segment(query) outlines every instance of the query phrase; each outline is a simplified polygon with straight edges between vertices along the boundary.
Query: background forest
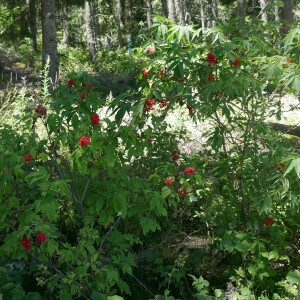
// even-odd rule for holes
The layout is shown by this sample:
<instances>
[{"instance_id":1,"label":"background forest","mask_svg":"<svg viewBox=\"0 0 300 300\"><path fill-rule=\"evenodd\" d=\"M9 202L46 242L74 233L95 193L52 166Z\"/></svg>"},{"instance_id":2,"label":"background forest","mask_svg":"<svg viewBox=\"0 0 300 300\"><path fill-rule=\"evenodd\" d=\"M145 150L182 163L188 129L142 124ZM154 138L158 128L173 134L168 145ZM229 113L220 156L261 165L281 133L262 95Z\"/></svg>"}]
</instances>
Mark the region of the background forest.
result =
<instances>
[{"instance_id":1,"label":"background forest","mask_svg":"<svg viewBox=\"0 0 300 300\"><path fill-rule=\"evenodd\" d=\"M299 1L293 0L77 0L0 0L0 220L0 299L81 299L104 300L140 299L163 300L189 299L276 300L300 300L300 155L299 146L300 54Z\"/></svg>"}]
</instances>

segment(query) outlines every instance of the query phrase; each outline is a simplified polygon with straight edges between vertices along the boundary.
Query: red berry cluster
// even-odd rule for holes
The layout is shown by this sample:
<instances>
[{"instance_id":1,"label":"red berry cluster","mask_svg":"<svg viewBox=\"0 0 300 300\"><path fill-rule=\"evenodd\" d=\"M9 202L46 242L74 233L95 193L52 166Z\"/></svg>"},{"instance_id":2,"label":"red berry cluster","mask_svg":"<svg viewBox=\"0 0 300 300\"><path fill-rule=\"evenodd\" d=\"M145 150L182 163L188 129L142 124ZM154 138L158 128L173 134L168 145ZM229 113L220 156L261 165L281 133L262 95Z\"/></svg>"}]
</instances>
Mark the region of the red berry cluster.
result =
<instances>
[{"instance_id":1,"label":"red berry cluster","mask_svg":"<svg viewBox=\"0 0 300 300\"><path fill-rule=\"evenodd\" d=\"M268 228L272 225L274 221L273 217L268 217L266 218L265 219L265 226Z\"/></svg>"},{"instance_id":2,"label":"red berry cluster","mask_svg":"<svg viewBox=\"0 0 300 300\"><path fill-rule=\"evenodd\" d=\"M146 99L144 106L144 110L147 111L155 109L153 107L156 103L155 99Z\"/></svg>"},{"instance_id":3,"label":"red berry cluster","mask_svg":"<svg viewBox=\"0 0 300 300\"><path fill-rule=\"evenodd\" d=\"M93 126L98 126L100 122L100 118L98 114L93 114L95 115L90 115L90 119Z\"/></svg>"},{"instance_id":4,"label":"red berry cluster","mask_svg":"<svg viewBox=\"0 0 300 300\"><path fill-rule=\"evenodd\" d=\"M187 107L189 111L189 115L193 115L194 111L192 106L191 105L187 105Z\"/></svg>"},{"instance_id":5,"label":"red berry cluster","mask_svg":"<svg viewBox=\"0 0 300 300\"><path fill-rule=\"evenodd\" d=\"M76 79L69 79L67 85L69 88L70 88L76 85Z\"/></svg>"},{"instance_id":6,"label":"red berry cluster","mask_svg":"<svg viewBox=\"0 0 300 300\"><path fill-rule=\"evenodd\" d=\"M280 163L279 165L275 163L274 166L281 174L283 174L285 170L286 166L286 164L284 163Z\"/></svg>"},{"instance_id":7,"label":"red berry cluster","mask_svg":"<svg viewBox=\"0 0 300 300\"><path fill-rule=\"evenodd\" d=\"M215 78L212 72L209 73L208 81L210 82L215 81Z\"/></svg>"},{"instance_id":8,"label":"red berry cluster","mask_svg":"<svg viewBox=\"0 0 300 300\"><path fill-rule=\"evenodd\" d=\"M172 152L172 159L173 161L177 161L178 160L178 156L177 151L175 148Z\"/></svg>"},{"instance_id":9,"label":"red berry cluster","mask_svg":"<svg viewBox=\"0 0 300 300\"><path fill-rule=\"evenodd\" d=\"M166 178L164 182L166 184L164 185L171 186L173 184L174 180L172 177L167 177L169 178Z\"/></svg>"},{"instance_id":10,"label":"red berry cluster","mask_svg":"<svg viewBox=\"0 0 300 300\"><path fill-rule=\"evenodd\" d=\"M43 106L40 104L38 104L35 109L35 112L40 116L45 116L47 112L47 109Z\"/></svg>"},{"instance_id":11,"label":"red berry cluster","mask_svg":"<svg viewBox=\"0 0 300 300\"><path fill-rule=\"evenodd\" d=\"M170 103L165 100L161 100L160 105L159 103L160 108L163 108L169 106Z\"/></svg>"},{"instance_id":12,"label":"red berry cluster","mask_svg":"<svg viewBox=\"0 0 300 300\"><path fill-rule=\"evenodd\" d=\"M184 170L184 174L189 175L193 175L195 173L195 169L192 167L188 167Z\"/></svg>"},{"instance_id":13,"label":"red berry cluster","mask_svg":"<svg viewBox=\"0 0 300 300\"><path fill-rule=\"evenodd\" d=\"M187 195L188 193L186 188L179 188L178 191L179 194L183 196Z\"/></svg>"},{"instance_id":14,"label":"red berry cluster","mask_svg":"<svg viewBox=\"0 0 300 300\"><path fill-rule=\"evenodd\" d=\"M149 71L148 73L146 68L142 68L142 73L144 77L145 77L149 76Z\"/></svg>"},{"instance_id":15,"label":"red berry cluster","mask_svg":"<svg viewBox=\"0 0 300 300\"><path fill-rule=\"evenodd\" d=\"M90 137L84 136L83 135L80 139L80 146L83 147L87 146L90 142Z\"/></svg>"},{"instance_id":16,"label":"red berry cluster","mask_svg":"<svg viewBox=\"0 0 300 300\"><path fill-rule=\"evenodd\" d=\"M218 61L213 53L208 53L207 56L207 60L209 64L213 64L217 65L218 63Z\"/></svg>"},{"instance_id":17,"label":"red berry cluster","mask_svg":"<svg viewBox=\"0 0 300 300\"><path fill-rule=\"evenodd\" d=\"M32 249L32 238L30 238L25 235L20 239L20 241L21 245L28 251ZM41 232L35 235L36 239L36 241L40 243L44 243L47 239L47 237L45 233Z\"/></svg>"},{"instance_id":18,"label":"red berry cluster","mask_svg":"<svg viewBox=\"0 0 300 300\"><path fill-rule=\"evenodd\" d=\"M26 164L27 164L31 161L33 160L33 156L30 154L25 154L23 157L25 165Z\"/></svg>"},{"instance_id":19,"label":"red berry cluster","mask_svg":"<svg viewBox=\"0 0 300 300\"><path fill-rule=\"evenodd\" d=\"M148 46L147 48L146 46L146 52L149 53L155 53L155 51L153 47L152 46Z\"/></svg>"},{"instance_id":20,"label":"red berry cluster","mask_svg":"<svg viewBox=\"0 0 300 300\"><path fill-rule=\"evenodd\" d=\"M235 60L230 62L230 65L233 67L237 67L241 64L240 60L236 58Z\"/></svg>"}]
</instances>

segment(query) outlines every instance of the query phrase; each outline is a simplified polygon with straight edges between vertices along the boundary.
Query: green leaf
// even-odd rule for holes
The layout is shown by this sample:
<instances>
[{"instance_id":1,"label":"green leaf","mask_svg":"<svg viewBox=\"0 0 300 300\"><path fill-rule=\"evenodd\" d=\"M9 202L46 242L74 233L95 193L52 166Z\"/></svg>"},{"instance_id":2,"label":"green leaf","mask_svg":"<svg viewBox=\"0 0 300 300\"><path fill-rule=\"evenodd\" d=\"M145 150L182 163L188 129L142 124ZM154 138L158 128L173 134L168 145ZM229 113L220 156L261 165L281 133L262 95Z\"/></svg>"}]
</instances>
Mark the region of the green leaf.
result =
<instances>
[{"instance_id":1,"label":"green leaf","mask_svg":"<svg viewBox=\"0 0 300 300\"><path fill-rule=\"evenodd\" d=\"M164 186L162 189L161 193L161 197L164 199L168 197L172 192L172 191L168 186Z\"/></svg>"},{"instance_id":2,"label":"green leaf","mask_svg":"<svg viewBox=\"0 0 300 300\"><path fill-rule=\"evenodd\" d=\"M60 300L72 300L72 295L65 289L64 289L60 291Z\"/></svg>"},{"instance_id":3,"label":"green leaf","mask_svg":"<svg viewBox=\"0 0 300 300\"><path fill-rule=\"evenodd\" d=\"M36 171L29 174L25 177L25 180L31 185L35 182L40 181L44 181L42 182L48 181L49 177L49 175L47 171L44 167L38 167L40 168Z\"/></svg>"},{"instance_id":4,"label":"green leaf","mask_svg":"<svg viewBox=\"0 0 300 300\"><path fill-rule=\"evenodd\" d=\"M124 300L124 298L120 296L116 295L112 296L107 297L107 300Z\"/></svg>"},{"instance_id":5,"label":"green leaf","mask_svg":"<svg viewBox=\"0 0 300 300\"><path fill-rule=\"evenodd\" d=\"M92 299L90 300L107 300L107 297L103 294L99 292L95 291L93 291L92 294Z\"/></svg>"},{"instance_id":6,"label":"green leaf","mask_svg":"<svg viewBox=\"0 0 300 300\"><path fill-rule=\"evenodd\" d=\"M215 289L214 292L216 298L219 298L223 296L222 290L218 289Z\"/></svg>"},{"instance_id":7,"label":"green leaf","mask_svg":"<svg viewBox=\"0 0 300 300\"><path fill-rule=\"evenodd\" d=\"M142 217L140 220L140 223L142 227L143 233L145 235L149 232L154 232L158 229L159 230L161 229L160 225L154 220L149 218Z\"/></svg>"},{"instance_id":8,"label":"green leaf","mask_svg":"<svg viewBox=\"0 0 300 300\"><path fill-rule=\"evenodd\" d=\"M293 159L287 168L284 174L286 175L287 174L293 169L295 169L297 176L300 177L300 158L295 158L297 159Z\"/></svg>"},{"instance_id":9,"label":"green leaf","mask_svg":"<svg viewBox=\"0 0 300 300\"><path fill-rule=\"evenodd\" d=\"M292 283L296 284L300 286L300 271L296 270L295 271L289 272L286 277L287 280Z\"/></svg>"}]
</instances>

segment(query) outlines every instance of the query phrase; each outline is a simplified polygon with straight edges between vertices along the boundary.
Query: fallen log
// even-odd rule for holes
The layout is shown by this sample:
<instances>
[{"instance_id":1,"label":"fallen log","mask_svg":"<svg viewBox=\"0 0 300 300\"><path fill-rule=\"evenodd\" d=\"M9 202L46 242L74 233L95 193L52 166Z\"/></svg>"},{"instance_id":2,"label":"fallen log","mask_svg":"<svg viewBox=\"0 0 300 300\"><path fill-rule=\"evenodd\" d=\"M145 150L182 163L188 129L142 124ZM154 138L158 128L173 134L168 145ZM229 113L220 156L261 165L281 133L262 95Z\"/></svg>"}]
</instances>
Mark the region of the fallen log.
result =
<instances>
[{"instance_id":1,"label":"fallen log","mask_svg":"<svg viewBox=\"0 0 300 300\"><path fill-rule=\"evenodd\" d=\"M282 132L283 134L287 134L295 136L300 137L300 126L291 125L287 125L279 123L266 123L266 125L270 126L273 130Z\"/></svg>"}]
</instances>

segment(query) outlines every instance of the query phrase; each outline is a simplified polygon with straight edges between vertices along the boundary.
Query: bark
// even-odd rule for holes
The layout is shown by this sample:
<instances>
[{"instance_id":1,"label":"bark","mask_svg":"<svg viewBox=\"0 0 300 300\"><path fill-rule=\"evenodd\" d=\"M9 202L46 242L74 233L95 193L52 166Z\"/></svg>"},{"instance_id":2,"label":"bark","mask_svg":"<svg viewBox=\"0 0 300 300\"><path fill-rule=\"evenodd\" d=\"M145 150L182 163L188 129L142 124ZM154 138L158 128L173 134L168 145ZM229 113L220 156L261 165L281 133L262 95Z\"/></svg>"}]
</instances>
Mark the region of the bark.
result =
<instances>
[{"instance_id":1,"label":"bark","mask_svg":"<svg viewBox=\"0 0 300 300\"><path fill-rule=\"evenodd\" d=\"M168 7L167 0L161 0L162 14L165 18L168 18Z\"/></svg>"},{"instance_id":2,"label":"bark","mask_svg":"<svg viewBox=\"0 0 300 300\"><path fill-rule=\"evenodd\" d=\"M174 0L174 3L176 15L176 19L179 25L185 25L185 12L186 10L184 4L185 6L185 1L183 0Z\"/></svg>"},{"instance_id":3,"label":"bark","mask_svg":"<svg viewBox=\"0 0 300 300\"><path fill-rule=\"evenodd\" d=\"M287 134L295 136L300 137L300 127L298 126L288 125L277 123L266 123L266 125L270 126L273 130L282 132L283 134Z\"/></svg>"},{"instance_id":4,"label":"bark","mask_svg":"<svg viewBox=\"0 0 300 300\"><path fill-rule=\"evenodd\" d=\"M167 0L168 12L168 17L172 22L176 23L177 19L176 21L176 13L174 0Z\"/></svg>"},{"instance_id":5,"label":"bark","mask_svg":"<svg viewBox=\"0 0 300 300\"><path fill-rule=\"evenodd\" d=\"M148 29L150 29L152 25L152 12L153 14L152 7L152 0L146 0L146 4L147 8L146 6L147 16L147 25Z\"/></svg>"},{"instance_id":6,"label":"bark","mask_svg":"<svg viewBox=\"0 0 300 300\"><path fill-rule=\"evenodd\" d=\"M32 47L35 52L39 51L38 50L37 43L37 15L36 4L36 0L29 0L29 17L30 31L32 43Z\"/></svg>"},{"instance_id":7,"label":"bark","mask_svg":"<svg viewBox=\"0 0 300 300\"><path fill-rule=\"evenodd\" d=\"M115 0L115 17L117 25L118 44L119 48L122 48L124 44L123 40L122 27L122 12L121 1L119 0Z\"/></svg>"},{"instance_id":8,"label":"bark","mask_svg":"<svg viewBox=\"0 0 300 300\"><path fill-rule=\"evenodd\" d=\"M274 8L274 12L275 18L276 21L280 21L280 10L278 4L276 4Z\"/></svg>"},{"instance_id":9,"label":"bark","mask_svg":"<svg viewBox=\"0 0 300 300\"><path fill-rule=\"evenodd\" d=\"M266 7L268 4L268 0L259 0L260 4L261 13L260 14L264 24L267 24L268 20L268 16L267 14Z\"/></svg>"},{"instance_id":10,"label":"bark","mask_svg":"<svg viewBox=\"0 0 300 300\"><path fill-rule=\"evenodd\" d=\"M57 47L56 22L55 24L55 0L41 0L42 24L42 34L43 56L42 54L43 64L45 64L48 60L50 61L49 70L49 76L51 79L53 84L55 83L58 76L59 66Z\"/></svg>"},{"instance_id":11,"label":"bark","mask_svg":"<svg viewBox=\"0 0 300 300\"><path fill-rule=\"evenodd\" d=\"M85 28L87 45L89 52L90 58L90 62L94 62L97 54L97 50L96 31L94 19L94 11L93 4L92 0L86 0L85 3L85 12L84 16L85 20Z\"/></svg>"},{"instance_id":12,"label":"bark","mask_svg":"<svg viewBox=\"0 0 300 300\"><path fill-rule=\"evenodd\" d=\"M201 17L201 25L203 31L206 28L207 24L207 18L206 9L205 2L202 0L201 3L200 9Z\"/></svg>"},{"instance_id":13,"label":"bark","mask_svg":"<svg viewBox=\"0 0 300 300\"><path fill-rule=\"evenodd\" d=\"M208 22L207 26L210 27L215 27L216 25L216 21L215 21L218 17L218 1L216 0L210 0L208 1L207 10L208 18Z\"/></svg>"},{"instance_id":14,"label":"bark","mask_svg":"<svg viewBox=\"0 0 300 300\"><path fill-rule=\"evenodd\" d=\"M66 0L61 0L62 17L63 35L62 44L65 46L67 46L69 41L69 27L68 20L67 5Z\"/></svg>"},{"instance_id":15,"label":"bark","mask_svg":"<svg viewBox=\"0 0 300 300\"><path fill-rule=\"evenodd\" d=\"M244 23L245 21L245 9L246 1L244 0L238 0L237 3L237 16L240 20L241 23Z\"/></svg>"},{"instance_id":16,"label":"bark","mask_svg":"<svg viewBox=\"0 0 300 300\"><path fill-rule=\"evenodd\" d=\"M291 23L294 21L295 17L294 13L295 5L295 1L293 0L284 0L284 5L282 9L281 18L283 22L282 30L282 34L286 34L290 31L291 27Z\"/></svg>"}]
</instances>

